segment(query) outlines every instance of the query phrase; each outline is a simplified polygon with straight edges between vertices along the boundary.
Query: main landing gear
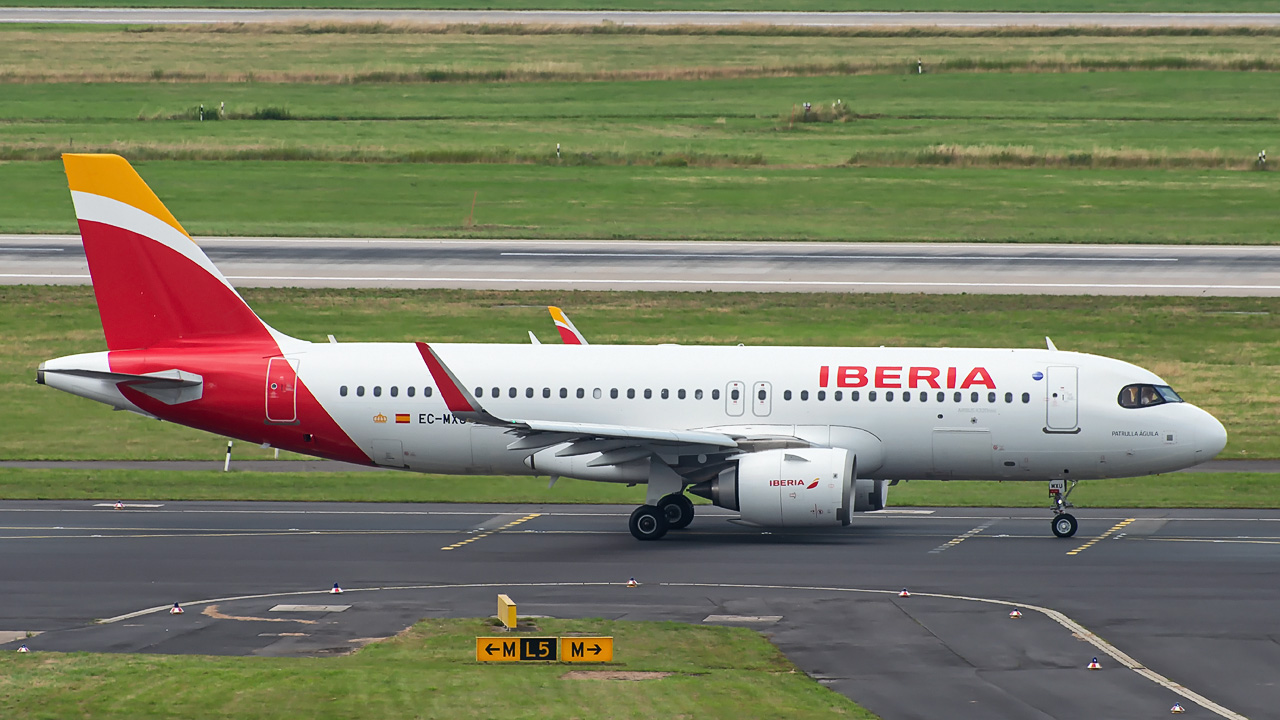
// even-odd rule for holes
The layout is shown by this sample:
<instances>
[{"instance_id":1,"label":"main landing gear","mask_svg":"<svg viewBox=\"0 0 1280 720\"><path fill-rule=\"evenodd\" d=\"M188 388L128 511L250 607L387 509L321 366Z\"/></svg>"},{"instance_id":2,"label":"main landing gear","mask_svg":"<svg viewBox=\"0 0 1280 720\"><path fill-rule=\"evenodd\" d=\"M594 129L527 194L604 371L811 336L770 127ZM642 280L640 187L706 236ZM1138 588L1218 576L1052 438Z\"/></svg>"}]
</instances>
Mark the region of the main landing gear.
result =
<instances>
[{"instance_id":1,"label":"main landing gear","mask_svg":"<svg viewBox=\"0 0 1280 720\"><path fill-rule=\"evenodd\" d=\"M691 501L680 492L662 497L656 506L644 505L639 507L630 515L629 528L634 537L639 540L656 540L662 538L668 530L676 530L685 528L692 522L694 515L694 507Z\"/></svg>"},{"instance_id":2,"label":"main landing gear","mask_svg":"<svg viewBox=\"0 0 1280 720\"><path fill-rule=\"evenodd\" d=\"M1075 534L1078 528L1078 523L1075 517L1066 511L1067 508L1075 507L1066 500L1079 482L1072 479L1069 489L1065 487L1065 480L1050 480L1050 494L1053 501L1052 509L1054 514L1051 527L1054 535L1060 538L1070 538Z\"/></svg>"}]
</instances>

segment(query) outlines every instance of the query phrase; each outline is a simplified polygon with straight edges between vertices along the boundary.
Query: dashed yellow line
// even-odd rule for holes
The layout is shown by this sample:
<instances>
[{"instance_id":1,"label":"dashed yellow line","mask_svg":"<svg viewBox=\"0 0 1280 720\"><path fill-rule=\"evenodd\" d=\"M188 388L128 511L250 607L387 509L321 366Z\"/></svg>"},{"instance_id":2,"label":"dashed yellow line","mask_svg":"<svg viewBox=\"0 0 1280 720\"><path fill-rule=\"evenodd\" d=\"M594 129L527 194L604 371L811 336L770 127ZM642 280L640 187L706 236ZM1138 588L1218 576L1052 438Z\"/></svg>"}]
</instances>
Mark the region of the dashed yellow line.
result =
<instances>
[{"instance_id":1,"label":"dashed yellow line","mask_svg":"<svg viewBox=\"0 0 1280 720\"><path fill-rule=\"evenodd\" d=\"M939 554L982 532L996 523L995 519L972 529L929 551L929 554Z\"/></svg>"},{"instance_id":2,"label":"dashed yellow line","mask_svg":"<svg viewBox=\"0 0 1280 720\"><path fill-rule=\"evenodd\" d=\"M1090 540L1084 544L1066 553L1067 555L1072 556L1076 555L1084 551L1103 540L1137 520L1136 518L1127 518L1109 529L1097 537Z\"/></svg>"},{"instance_id":3,"label":"dashed yellow line","mask_svg":"<svg viewBox=\"0 0 1280 720\"><path fill-rule=\"evenodd\" d=\"M446 551L454 550L492 535L509 529L528 521L541 516L541 513L530 514L499 527L495 529L486 531L454 544L442 547L441 550Z\"/></svg>"}]
</instances>

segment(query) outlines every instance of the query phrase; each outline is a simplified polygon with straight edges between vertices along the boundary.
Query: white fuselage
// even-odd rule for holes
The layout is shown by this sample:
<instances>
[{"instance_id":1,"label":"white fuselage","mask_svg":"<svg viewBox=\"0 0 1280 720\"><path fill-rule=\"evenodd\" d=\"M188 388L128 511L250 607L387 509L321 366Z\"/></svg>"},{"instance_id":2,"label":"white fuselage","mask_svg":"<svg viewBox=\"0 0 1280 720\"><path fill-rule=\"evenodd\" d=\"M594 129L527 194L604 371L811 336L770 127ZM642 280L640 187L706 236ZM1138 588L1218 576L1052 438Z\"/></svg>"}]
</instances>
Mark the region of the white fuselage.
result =
<instances>
[{"instance_id":1,"label":"white fuselage","mask_svg":"<svg viewBox=\"0 0 1280 720\"><path fill-rule=\"evenodd\" d=\"M859 456L858 476L879 479L1077 479L1132 476L1171 471L1209 460L1225 444L1225 432L1215 418L1187 402L1126 409L1117 402L1121 387L1135 383L1164 384L1156 375L1126 362L1085 354L1045 350L982 349L433 344L435 350L490 413L503 417L677 429L747 429L753 434L794 435L819 445L854 444ZM287 355L304 383L351 438L372 454L376 444L399 444L405 461L386 464L422 472L528 474L527 451L506 449L513 439L500 428L464 423L449 412L413 344L313 344Z\"/></svg>"}]
</instances>

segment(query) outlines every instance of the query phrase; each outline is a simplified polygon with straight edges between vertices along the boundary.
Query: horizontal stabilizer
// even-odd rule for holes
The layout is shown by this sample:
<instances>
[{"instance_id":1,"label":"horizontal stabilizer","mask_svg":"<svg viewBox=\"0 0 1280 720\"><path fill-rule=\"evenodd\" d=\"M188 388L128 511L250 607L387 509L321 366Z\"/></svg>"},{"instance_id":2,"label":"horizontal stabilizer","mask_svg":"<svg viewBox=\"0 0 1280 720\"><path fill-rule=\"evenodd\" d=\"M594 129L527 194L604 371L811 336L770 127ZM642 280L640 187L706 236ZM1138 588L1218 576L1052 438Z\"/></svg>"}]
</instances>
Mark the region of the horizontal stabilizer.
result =
<instances>
[{"instance_id":1,"label":"horizontal stabilizer","mask_svg":"<svg viewBox=\"0 0 1280 720\"><path fill-rule=\"evenodd\" d=\"M37 371L37 381L41 384L45 384L45 374L57 374L101 381L118 385L124 384L169 405L174 405L201 399L203 392L203 377L194 373L173 369L144 374L130 374L77 368L58 369L46 368L43 363Z\"/></svg>"}]
</instances>

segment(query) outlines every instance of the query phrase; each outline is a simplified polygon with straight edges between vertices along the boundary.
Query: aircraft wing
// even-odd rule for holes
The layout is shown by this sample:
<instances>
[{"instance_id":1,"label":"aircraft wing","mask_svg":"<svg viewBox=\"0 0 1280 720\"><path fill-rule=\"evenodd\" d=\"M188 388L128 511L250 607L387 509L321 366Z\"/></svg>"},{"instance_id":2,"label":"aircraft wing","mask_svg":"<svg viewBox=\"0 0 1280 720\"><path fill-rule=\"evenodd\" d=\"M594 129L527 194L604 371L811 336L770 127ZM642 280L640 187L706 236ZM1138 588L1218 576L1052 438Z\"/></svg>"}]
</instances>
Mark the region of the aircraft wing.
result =
<instances>
[{"instance_id":1,"label":"aircraft wing","mask_svg":"<svg viewBox=\"0 0 1280 720\"><path fill-rule=\"evenodd\" d=\"M601 458L592 464L623 463L660 450L709 453L748 452L766 448L811 447L812 443L793 436L761 435L750 433L736 433L731 430L686 430L528 419L500 418L486 411L427 343L418 342L418 348L452 415L474 423L505 428L520 437L507 447L513 450L534 450L564 444L568 445L556 455L567 456L601 452Z\"/></svg>"}]
</instances>

